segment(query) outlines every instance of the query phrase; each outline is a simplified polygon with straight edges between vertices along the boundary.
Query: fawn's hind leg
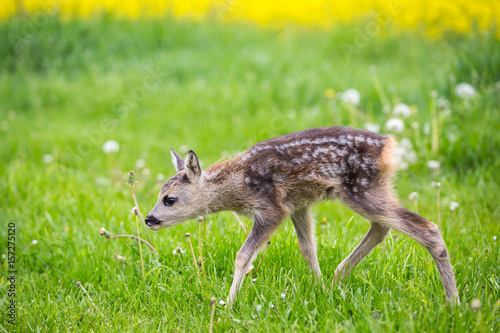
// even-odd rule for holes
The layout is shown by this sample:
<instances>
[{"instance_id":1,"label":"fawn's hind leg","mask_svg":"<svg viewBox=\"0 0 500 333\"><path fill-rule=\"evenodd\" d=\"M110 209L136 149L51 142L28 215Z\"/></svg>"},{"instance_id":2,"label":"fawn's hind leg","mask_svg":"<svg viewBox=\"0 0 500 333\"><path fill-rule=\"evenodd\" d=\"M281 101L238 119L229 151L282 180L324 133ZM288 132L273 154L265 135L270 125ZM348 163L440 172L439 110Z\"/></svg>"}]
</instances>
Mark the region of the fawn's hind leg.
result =
<instances>
[{"instance_id":1,"label":"fawn's hind leg","mask_svg":"<svg viewBox=\"0 0 500 333\"><path fill-rule=\"evenodd\" d=\"M426 248L430 253L436 264L442 280L443 286L449 299L453 302L460 304L458 292L456 287L456 283L448 251L437 225L410 211L398 205L399 206L393 208L393 216L387 216L387 224L390 224L395 229L409 236L414 239Z\"/></svg>"},{"instance_id":2,"label":"fawn's hind leg","mask_svg":"<svg viewBox=\"0 0 500 333\"><path fill-rule=\"evenodd\" d=\"M305 206L294 211L291 218L295 228L298 240L300 250L304 258L318 279L321 275L321 272L317 257L314 230L314 221L311 215L310 206Z\"/></svg>"},{"instance_id":3,"label":"fawn's hind leg","mask_svg":"<svg viewBox=\"0 0 500 333\"><path fill-rule=\"evenodd\" d=\"M338 266L335 271L335 277L332 281L332 287L334 283L341 282L345 279L354 267L375 248L375 246L382 242L384 240L390 229L376 222L372 222L369 230L363 239L360 243Z\"/></svg>"},{"instance_id":4,"label":"fawn's hind leg","mask_svg":"<svg viewBox=\"0 0 500 333\"><path fill-rule=\"evenodd\" d=\"M448 299L459 304L459 298L452 266L446 246L437 226L433 223L416 214L405 209L384 191L372 191L372 193L368 193L357 196L352 194L344 197L343 200L347 205L371 221L375 221L387 228L392 228L401 232L414 239L427 249L433 258L436 264L442 280L443 286L446 292Z\"/></svg>"}]
</instances>

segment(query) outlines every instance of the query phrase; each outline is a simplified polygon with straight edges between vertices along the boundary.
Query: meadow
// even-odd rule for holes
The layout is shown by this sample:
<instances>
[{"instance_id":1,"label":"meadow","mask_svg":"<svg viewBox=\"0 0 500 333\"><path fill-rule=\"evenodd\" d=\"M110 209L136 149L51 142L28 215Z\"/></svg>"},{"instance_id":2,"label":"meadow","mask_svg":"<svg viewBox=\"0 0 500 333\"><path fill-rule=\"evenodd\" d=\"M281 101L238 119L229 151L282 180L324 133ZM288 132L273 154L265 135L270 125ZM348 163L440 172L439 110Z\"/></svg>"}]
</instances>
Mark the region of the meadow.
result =
<instances>
[{"instance_id":1,"label":"meadow","mask_svg":"<svg viewBox=\"0 0 500 333\"><path fill-rule=\"evenodd\" d=\"M444 39L430 39L422 34L386 28L361 46L355 44L357 26L345 24L327 30L293 25L277 29L259 27L250 23L221 23L165 18L128 20L106 15L97 18L64 20L52 17L26 34L26 21L14 18L0 21L0 201L3 212L0 231L2 275L0 282L3 331L14 332L104 331L109 332L177 331L208 332L213 296L216 301L213 331L388 332L500 332L500 206L498 201L500 157L500 48L494 32L448 33ZM246 235L230 211L207 216L205 229L200 234L197 220L149 234L159 256L133 239L107 239L99 234L100 227L116 234L136 235L136 216L129 212L135 206L128 183L130 169L135 171L135 193L143 216L154 206L161 183L175 172L170 160L170 146L183 153L192 148L206 167L222 158L233 156L260 140L306 128L336 125L375 129L398 138L404 163L395 185L403 205L438 224L449 249L462 304L448 307L437 269L428 253L418 243L395 231L353 270L343 286L330 287L335 268L362 239L370 224L336 201L316 205L318 252L325 289L314 283L314 277L301 256L291 221L286 220L254 263L261 266L249 274L233 308L224 306L233 274L235 256ZM10 326L2 314L8 302L7 224L16 224L17 286L17 327ZM197 274L185 234L189 231L196 256L201 241L206 278ZM475 92L456 90L461 81L471 84ZM345 53L340 45L355 45L354 51ZM241 217L248 230L252 221ZM144 258L144 277L141 267L141 251Z\"/></svg>"}]
</instances>

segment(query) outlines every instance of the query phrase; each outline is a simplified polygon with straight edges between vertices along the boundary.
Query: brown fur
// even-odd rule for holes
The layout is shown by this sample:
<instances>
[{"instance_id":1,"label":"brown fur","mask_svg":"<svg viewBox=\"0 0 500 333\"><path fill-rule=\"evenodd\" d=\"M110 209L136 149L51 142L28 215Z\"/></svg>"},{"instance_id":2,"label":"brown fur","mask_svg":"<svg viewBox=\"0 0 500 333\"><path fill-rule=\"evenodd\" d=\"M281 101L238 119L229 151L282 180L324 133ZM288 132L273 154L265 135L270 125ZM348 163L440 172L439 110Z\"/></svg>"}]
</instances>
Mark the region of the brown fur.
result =
<instances>
[{"instance_id":1,"label":"brown fur","mask_svg":"<svg viewBox=\"0 0 500 333\"><path fill-rule=\"evenodd\" d=\"M259 250L267 243L271 235L285 218L290 216L295 227L301 252L318 278L321 273L316 254L314 234L314 222L310 210L312 203L328 199L339 199L348 206L371 221L371 227L364 239L356 248L336 269L334 281L343 280L360 260L385 238L391 228L398 230L417 240L428 249L437 264L448 298L459 301L452 269L447 251L436 225L401 207L393 194L392 179L398 168L395 151L397 144L393 138L365 131L341 127L324 127L297 132L260 142L235 158L220 162L204 170L200 169L197 155L190 150L185 161L172 150L172 157L178 173L164 184L160 192L157 203L145 221L151 228L157 230L199 216L225 210L232 210L254 218L254 225L247 239L236 256L235 273L228 301L234 300L243 280Z\"/></svg>"}]
</instances>

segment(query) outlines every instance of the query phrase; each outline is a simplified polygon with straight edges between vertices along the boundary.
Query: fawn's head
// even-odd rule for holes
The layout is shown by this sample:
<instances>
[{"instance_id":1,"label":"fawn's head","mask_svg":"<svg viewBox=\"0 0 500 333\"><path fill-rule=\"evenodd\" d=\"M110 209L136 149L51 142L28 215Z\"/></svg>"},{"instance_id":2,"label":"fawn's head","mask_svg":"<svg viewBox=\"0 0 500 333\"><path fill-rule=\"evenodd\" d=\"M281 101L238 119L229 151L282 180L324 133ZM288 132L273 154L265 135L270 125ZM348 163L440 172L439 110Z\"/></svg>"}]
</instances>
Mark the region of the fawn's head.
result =
<instances>
[{"instance_id":1,"label":"fawn's head","mask_svg":"<svg viewBox=\"0 0 500 333\"><path fill-rule=\"evenodd\" d=\"M146 218L145 221L149 228L153 230L158 230L170 226L172 226L206 213L206 199L203 194L202 185L202 172L197 155L191 150L188 153L185 160L181 157L171 148L172 161L178 173L169 179L163 184L158 197L158 201Z\"/></svg>"}]
</instances>

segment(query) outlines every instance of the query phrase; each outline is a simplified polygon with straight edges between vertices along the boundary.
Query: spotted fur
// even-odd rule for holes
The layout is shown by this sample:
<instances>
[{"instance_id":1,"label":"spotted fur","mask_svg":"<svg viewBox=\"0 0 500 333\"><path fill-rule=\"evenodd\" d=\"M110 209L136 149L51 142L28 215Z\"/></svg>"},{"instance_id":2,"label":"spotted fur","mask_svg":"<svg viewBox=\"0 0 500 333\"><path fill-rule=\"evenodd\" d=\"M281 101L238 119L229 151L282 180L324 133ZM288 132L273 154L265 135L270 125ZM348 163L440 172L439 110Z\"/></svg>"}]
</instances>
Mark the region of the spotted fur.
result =
<instances>
[{"instance_id":1,"label":"spotted fur","mask_svg":"<svg viewBox=\"0 0 500 333\"><path fill-rule=\"evenodd\" d=\"M458 294L452 269L445 245L436 225L400 206L393 193L392 179L397 169L396 150L397 143L393 138L365 131L343 127L326 127L310 129L281 136L260 142L234 158L217 163L204 170L200 168L196 154L191 150L184 160L172 150L172 157L178 173L162 186L157 203L145 221L151 229L156 230L199 216L225 210L232 210L254 218L254 225L247 239L236 256L235 273L228 301L234 300L245 275L252 267L252 263L258 252L267 242L272 233L286 217L291 217L298 237L300 250L313 271L319 277L321 273L316 254L314 234L314 222L309 208L314 202L337 199L365 217L371 222L371 228L361 243L336 269L334 281L342 281L358 262L383 240L391 228L398 230L417 240L429 250L439 269L447 295L451 300L458 301ZM176 202L171 205L167 203L172 199Z\"/></svg>"}]
</instances>

